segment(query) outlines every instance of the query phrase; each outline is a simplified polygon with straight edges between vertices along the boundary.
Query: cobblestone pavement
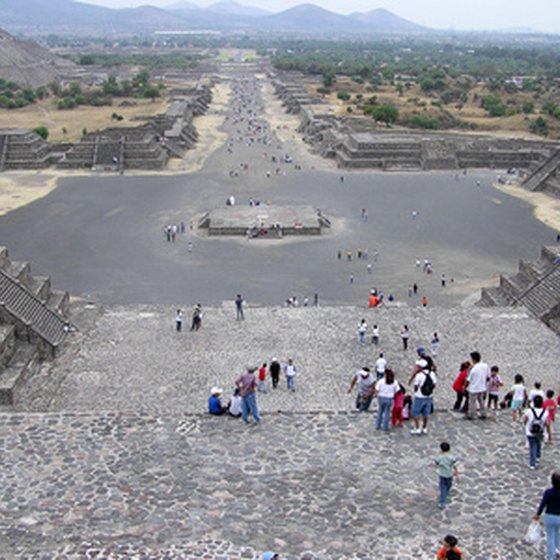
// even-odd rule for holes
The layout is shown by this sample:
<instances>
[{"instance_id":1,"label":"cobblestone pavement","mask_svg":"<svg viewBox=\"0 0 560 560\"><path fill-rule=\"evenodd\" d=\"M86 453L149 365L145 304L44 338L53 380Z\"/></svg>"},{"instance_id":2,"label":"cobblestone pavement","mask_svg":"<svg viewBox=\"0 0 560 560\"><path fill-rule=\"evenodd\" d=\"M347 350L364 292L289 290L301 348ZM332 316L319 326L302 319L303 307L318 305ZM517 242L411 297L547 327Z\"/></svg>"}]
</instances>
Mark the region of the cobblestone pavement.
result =
<instances>
[{"instance_id":1,"label":"cobblestone pavement","mask_svg":"<svg viewBox=\"0 0 560 560\"><path fill-rule=\"evenodd\" d=\"M257 558L257 552L272 548L282 552L282 558L434 558L440 537L450 532L457 534L469 558L540 558L543 554L520 541L552 468L557 464L558 455L554 448L546 449L540 470L528 471L521 428L511 425L508 415L482 423L468 423L448 412L436 413L430 434L413 438L405 428L386 434L374 431L372 414L314 413L265 415L260 426L246 427L239 420L201 416L156 416L137 414L42 414L0 416L0 446L3 457L1 483L0 556L7 558ZM461 481L455 485L447 510L437 508L437 472L431 464L442 438L448 440L461 463Z\"/></svg>"},{"instance_id":2,"label":"cobblestone pavement","mask_svg":"<svg viewBox=\"0 0 560 560\"><path fill-rule=\"evenodd\" d=\"M523 544L522 537L552 470L558 463L557 444L547 445L540 469L528 471L523 429L503 411L485 421L468 422L448 410L452 397L450 384L460 362L476 347L487 362L500 364L507 386L518 371L532 382L537 372L545 387L556 387L560 349L555 335L521 310L386 308L372 311L353 307L285 308L248 308L245 322L236 322L233 301L221 307L205 309L201 331L175 333L173 309L161 307L116 307L106 309L90 332L77 333L64 354L32 380L19 406L36 412L6 412L0 416L0 452L4 461L0 476L0 558L163 558L253 559L266 549L279 550L283 559L433 558L442 535L456 533L469 558L528 559L544 557L542 551ZM374 415L353 413L353 396L346 393L351 374L360 366L370 364L382 348L402 380L412 368L413 351L403 352L397 329L405 322L412 328L411 347L426 343L436 327L441 339L436 409L428 435L411 436L407 427L385 434L374 430ZM260 426L246 426L233 418L212 418L204 413L209 386L219 384L228 389L245 364L268 360L275 353L282 361L291 355L299 367L297 393L291 394L283 387L257 398L264 417ZM437 506L437 471L431 464L443 440L449 441L462 466L460 480L454 487L449 507L441 512ZM381 326L380 348L358 344L357 329L361 316Z\"/></svg>"}]
</instances>

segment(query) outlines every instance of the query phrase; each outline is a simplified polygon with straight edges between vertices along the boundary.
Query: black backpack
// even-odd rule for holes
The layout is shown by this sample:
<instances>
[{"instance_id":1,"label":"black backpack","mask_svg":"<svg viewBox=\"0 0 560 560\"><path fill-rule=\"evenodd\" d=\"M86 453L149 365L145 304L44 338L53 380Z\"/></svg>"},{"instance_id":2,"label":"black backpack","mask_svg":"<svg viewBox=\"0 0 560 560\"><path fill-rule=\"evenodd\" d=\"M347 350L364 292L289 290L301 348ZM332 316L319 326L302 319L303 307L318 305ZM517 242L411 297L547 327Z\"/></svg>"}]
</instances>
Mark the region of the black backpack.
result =
<instances>
[{"instance_id":1,"label":"black backpack","mask_svg":"<svg viewBox=\"0 0 560 560\"><path fill-rule=\"evenodd\" d=\"M538 437L544 435L544 426L542 420L545 413L545 409L541 412L540 416L537 416L535 409L531 408L532 413L534 418L530 428L531 435Z\"/></svg>"},{"instance_id":2,"label":"black backpack","mask_svg":"<svg viewBox=\"0 0 560 560\"><path fill-rule=\"evenodd\" d=\"M427 397L432 395L435 388L435 384L430 371L424 371L425 379L423 383L420 388L420 392Z\"/></svg>"}]
</instances>

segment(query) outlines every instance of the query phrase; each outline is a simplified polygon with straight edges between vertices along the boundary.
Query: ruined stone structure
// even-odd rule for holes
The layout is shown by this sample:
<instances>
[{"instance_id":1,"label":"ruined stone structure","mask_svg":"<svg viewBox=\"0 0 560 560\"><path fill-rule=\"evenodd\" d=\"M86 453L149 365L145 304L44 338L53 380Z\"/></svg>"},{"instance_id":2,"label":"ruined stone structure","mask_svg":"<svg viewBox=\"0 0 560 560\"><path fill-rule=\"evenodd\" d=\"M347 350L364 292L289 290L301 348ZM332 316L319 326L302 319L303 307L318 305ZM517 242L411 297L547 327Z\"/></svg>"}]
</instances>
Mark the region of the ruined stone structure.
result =
<instances>
[{"instance_id":1,"label":"ruined stone structure","mask_svg":"<svg viewBox=\"0 0 560 560\"><path fill-rule=\"evenodd\" d=\"M201 86L191 89L173 90L171 104L165 114L147 118L145 124L136 127L114 128L88 134L72 147L58 164L58 168L67 169L83 168L102 171L123 171L127 169L159 170L164 169L170 157L183 157L186 151L194 146L198 137L192 121L194 117L203 114L207 109L211 101L211 89L207 86Z\"/></svg>"},{"instance_id":2,"label":"ruined stone structure","mask_svg":"<svg viewBox=\"0 0 560 560\"><path fill-rule=\"evenodd\" d=\"M256 206L228 206L206 213L199 221L198 228L207 229L210 236L247 236L255 238L281 238L287 235L321 235L323 229L330 227L330 221L318 211L309 206L298 207L288 206L275 206L260 205Z\"/></svg>"},{"instance_id":3,"label":"ruined stone structure","mask_svg":"<svg viewBox=\"0 0 560 560\"><path fill-rule=\"evenodd\" d=\"M66 335L69 306L69 293L51 290L50 277L32 276L29 263L12 261L8 256L8 250L4 247L0 247L0 404L13 404L16 398L16 389L31 375L35 372L42 360L54 358Z\"/></svg>"},{"instance_id":4,"label":"ruined stone structure","mask_svg":"<svg viewBox=\"0 0 560 560\"><path fill-rule=\"evenodd\" d=\"M526 179L523 184L526 189L533 191L541 191L556 197L560 199L560 149L555 149L548 158L541 162Z\"/></svg>"},{"instance_id":5,"label":"ruined stone structure","mask_svg":"<svg viewBox=\"0 0 560 560\"><path fill-rule=\"evenodd\" d=\"M536 261L520 261L518 272L512 276L500 275L499 287L482 289L480 305L487 306L511 306L522 305L560 335L560 246L542 247L540 259Z\"/></svg>"},{"instance_id":6,"label":"ruined stone structure","mask_svg":"<svg viewBox=\"0 0 560 560\"><path fill-rule=\"evenodd\" d=\"M310 95L300 83L293 83L287 84L274 80L273 84L276 94L282 101L287 113L298 114L301 110L303 106L312 105L320 105L322 102Z\"/></svg>"},{"instance_id":7,"label":"ruined stone structure","mask_svg":"<svg viewBox=\"0 0 560 560\"><path fill-rule=\"evenodd\" d=\"M38 169L47 167L62 157L62 154L58 154L54 152L50 144L36 133L30 130L24 129L0 129L0 171L12 169Z\"/></svg>"}]
</instances>

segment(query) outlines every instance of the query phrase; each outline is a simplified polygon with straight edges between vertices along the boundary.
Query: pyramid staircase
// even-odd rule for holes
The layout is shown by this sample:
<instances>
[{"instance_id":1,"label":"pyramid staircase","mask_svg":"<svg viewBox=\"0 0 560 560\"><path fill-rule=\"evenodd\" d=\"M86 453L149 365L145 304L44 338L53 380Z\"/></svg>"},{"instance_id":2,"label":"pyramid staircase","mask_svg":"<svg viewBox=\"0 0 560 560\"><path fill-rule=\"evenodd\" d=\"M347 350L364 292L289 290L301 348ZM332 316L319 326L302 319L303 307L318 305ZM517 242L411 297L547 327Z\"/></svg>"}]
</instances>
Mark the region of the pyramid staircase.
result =
<instances>
[{"instance_id":1,"label":"pyramid staircase","mask_svg":"<svg viewBox=\"0 0 560 560\"><path fill-rule=\"evenodd\" d=\"M499 286L494 288L483 288L480 303L484 306L523 306L560 335L560 246L542 247L540 260L534 261L520 261L518 272L510 277L501 275Z\"/></svg>"},{"instance_id":2,"label":"pyramid staircase","mask_svg":"<svg viewBox=\"0 0 560 560\"><path fill-rule=\"evenodd\" d=\"M68 325L69 297L68 292L52 291L49 277L31 276L29 263L10 260L6 247L0 247L0 405L14 404L17 388L23 384L28 377L37 371L42 360L54 358L66 336Z\"/></svg>"}]
</instances>

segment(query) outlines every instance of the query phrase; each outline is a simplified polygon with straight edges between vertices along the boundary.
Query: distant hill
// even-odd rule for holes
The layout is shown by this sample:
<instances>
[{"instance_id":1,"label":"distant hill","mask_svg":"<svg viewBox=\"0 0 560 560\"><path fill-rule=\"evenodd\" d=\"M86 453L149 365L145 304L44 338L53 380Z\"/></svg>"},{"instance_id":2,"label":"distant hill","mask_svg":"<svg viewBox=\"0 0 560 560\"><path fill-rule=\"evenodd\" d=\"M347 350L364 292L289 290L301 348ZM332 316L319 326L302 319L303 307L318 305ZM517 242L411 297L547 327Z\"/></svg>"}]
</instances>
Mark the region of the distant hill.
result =
<instances>
[{"instance_id":1,"label":"distant hill","mask_svg":"<svg viewBox=\"0 0 560 560\"><path fill-rule=\"evenodd\" d=\"M370 26L372 30L381 30L385 32L413 32L426 31L427 28L398 16L383 8L379 8L365 13L354 13L349 15L350 18Z\"/></svg>"},{"instance_id":2,"label":"distant hill","mask_svg":"<svg viewBox=\"0 0 560 560\"><path fill-rule=\"evenodd\" d=\"M420 31L424 28L382 9L348 16L333 13L314 4L306 3L275 14L243 5L233 0L223 0L204 8L186 0L180 0L162 8L147 5L124 9L113 9L70 0L0 0L0 23L11 32L45 36L50 33L72 35L80 34L108 36L178 30L227 30L293 32L316 34L361 34Z\"/></svg>"}]
</instances>

